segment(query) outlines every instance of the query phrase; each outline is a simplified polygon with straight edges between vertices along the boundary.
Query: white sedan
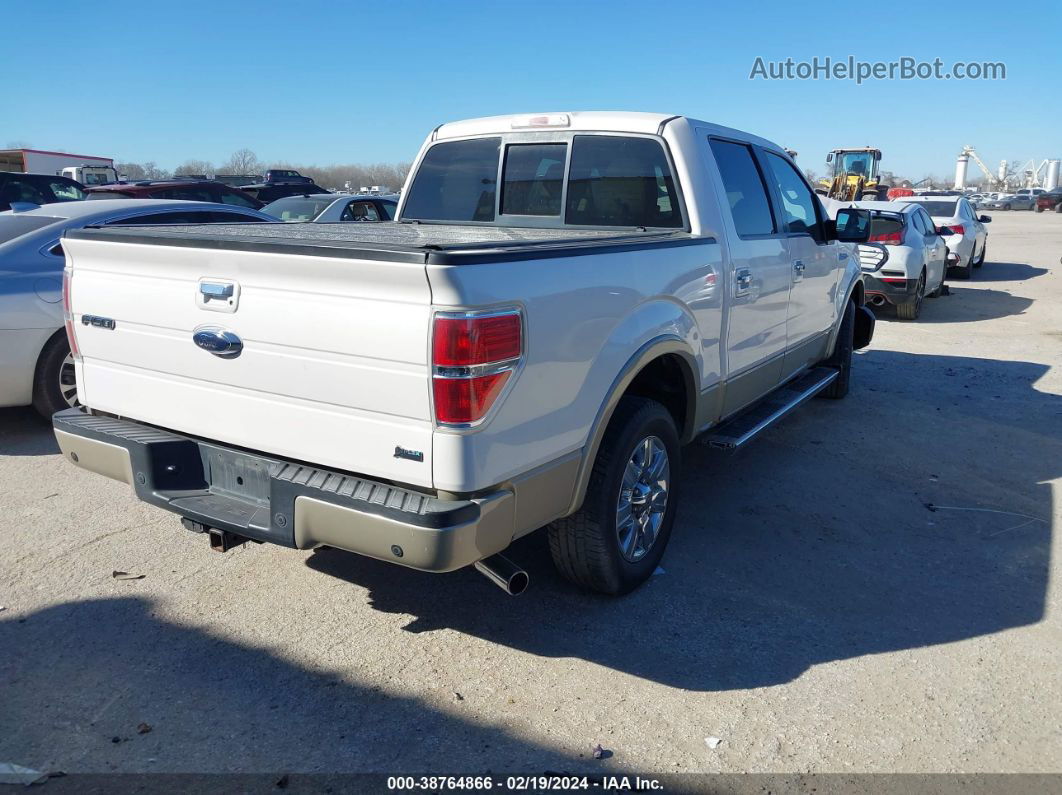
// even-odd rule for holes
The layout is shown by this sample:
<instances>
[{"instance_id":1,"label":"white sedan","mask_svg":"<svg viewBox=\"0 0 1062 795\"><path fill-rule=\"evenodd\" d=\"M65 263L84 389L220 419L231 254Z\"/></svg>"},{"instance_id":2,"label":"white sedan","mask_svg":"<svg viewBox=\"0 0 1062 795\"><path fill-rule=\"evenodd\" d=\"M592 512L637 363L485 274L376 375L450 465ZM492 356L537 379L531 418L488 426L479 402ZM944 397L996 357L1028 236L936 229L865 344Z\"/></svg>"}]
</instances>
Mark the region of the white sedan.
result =
<instances>
[{"instance_id":1,"label":"white sedan","mask_svg":"<svg viewBox=\"0 0 1062 795\"><path fill-rule=\"evenodd\" d=\"M863 282L868 304L876 308L894 306L900 319L914 320L919 317L924 297L940 296L944 282L948 253L947 236L940 233L928 214L916 203L862 201L850 205L871 211L871 235L869 242L884 245L888 253L887 261L878 265L879 253L866 245L859 248Z\"/></svg>"},{"instance_id":2,"label":"white sedan","mask_svg":"<svg viewBox=\"0 0 1062 795\"><path fill-rule=\"evenodd\" d=\"M349 194L307 194L286 197L270 202L261 211L281 221L292 223L302 222L325 223L369 222L393 221L397 210L398 196L388 196Z\"/></svg>"},{"instance_id":3,"label":"white sedan","mask_svg":"<svg viewBox=\"0 0 1062 795\"><path fill-rule=\"evenodd\" d=\"M142 199L123 199L104 202L75 201L43 205L16 204L12 211L0 212L0 407L32 404L43 417L77 404L73 362L64 328L62 293L64 258L61 239L65 230L100 225L276 222L272 218L252 209L204 202Z\"/></svg>"},{"instance_id":4,"label":"white sedan","mask_svg":"<svg viewBox=\"0 0 1062 795\"><path fill-rule=\"evenodd\" d=\"M947 245L954 258L948 274L964 280L971 277L973 269L981 267L985 259L987 243L987 231L984 226L991 221L991 216L978 215L966 197L926 196L916 196L899 199L905 203L916 203L928 213L937 227L948 230L953 234L947 238Z\"/></svg>"}]
</instances>

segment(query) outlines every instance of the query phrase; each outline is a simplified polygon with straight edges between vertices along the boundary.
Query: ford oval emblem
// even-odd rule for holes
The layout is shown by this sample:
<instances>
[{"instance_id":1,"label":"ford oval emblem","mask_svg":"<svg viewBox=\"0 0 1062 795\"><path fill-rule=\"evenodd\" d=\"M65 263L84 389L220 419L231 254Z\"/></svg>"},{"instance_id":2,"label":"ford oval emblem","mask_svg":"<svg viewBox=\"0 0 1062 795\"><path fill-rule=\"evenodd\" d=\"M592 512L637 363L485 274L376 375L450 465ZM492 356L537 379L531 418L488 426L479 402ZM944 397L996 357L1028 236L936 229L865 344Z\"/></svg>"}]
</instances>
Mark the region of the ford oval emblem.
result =
<instances>
[{"instance_id":1,"label":"ford oval emblem","mask_svg":"<svg viewBox=\"0 0 1062 795\"><path fill-rule=\"evenodd\" d=\"M234 333L218 327L199 327L193 331L193 342L199 347L219 357L232 358L238 356L243 348L242 340Z\"/></svg>"}]
</instances>

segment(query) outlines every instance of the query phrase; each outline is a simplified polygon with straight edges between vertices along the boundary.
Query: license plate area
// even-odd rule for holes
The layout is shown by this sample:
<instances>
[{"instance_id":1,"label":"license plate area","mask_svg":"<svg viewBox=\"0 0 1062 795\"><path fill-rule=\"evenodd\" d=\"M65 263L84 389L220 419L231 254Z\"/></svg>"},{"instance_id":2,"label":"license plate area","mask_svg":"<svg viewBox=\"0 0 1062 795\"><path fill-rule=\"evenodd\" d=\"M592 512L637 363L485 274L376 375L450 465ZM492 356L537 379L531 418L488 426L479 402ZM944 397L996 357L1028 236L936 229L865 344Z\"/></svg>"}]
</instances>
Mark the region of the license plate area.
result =
<instances>
[{"instance_id":1,"label":"license plate area","mask_svg":"<svg viewBox=\"0 0 1062 795\"><path fill-rule=\"evenodd\" d=\"M270 495L270 472L271 462L266 459L247 454L201 444L201 451L209 492L268 507Z\"/></svg>"}]
</instances>

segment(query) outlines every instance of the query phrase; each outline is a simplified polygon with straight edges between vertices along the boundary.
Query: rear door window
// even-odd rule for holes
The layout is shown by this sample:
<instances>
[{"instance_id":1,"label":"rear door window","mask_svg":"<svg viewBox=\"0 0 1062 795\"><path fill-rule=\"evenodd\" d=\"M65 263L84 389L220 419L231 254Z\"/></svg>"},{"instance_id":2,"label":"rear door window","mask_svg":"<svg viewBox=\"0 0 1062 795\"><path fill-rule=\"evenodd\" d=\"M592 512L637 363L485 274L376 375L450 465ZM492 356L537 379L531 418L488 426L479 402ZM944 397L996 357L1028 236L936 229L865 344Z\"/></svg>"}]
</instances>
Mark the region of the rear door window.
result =
<instances>
[{"instance_id":1,"label":"rear door window","mask_svg":"<svg viewBox=\"0 0 1062 795\"><path fill-rule=\"evenodd\" d=\"M234 191L222 188L218 190L218 199L221 203L254 209L258 206L246 197L241 194Z\"/></svg>"},{"instance_id":2,"label":"rear door window","mask_svg":"<svg viewBox=\"0 0 1062 795\"><path fill-rule=\"evenodd\" d=\"M9 178L0 188L0 203L5 205L15 202L27 202L42 205L53 201L48 191L41 186L36 185L33 180L22 178Z\"/></svg>"},{"instance_id":3,"label":"rear door window","mask_svg":"<svg viewBox=\"0 0 1062 795\"><path fill-rule=\"evenodd\" d=\"M340 218L340 222L363 222L370 221L375 222L380 220L380 216L376 206L372 201L351 201L344 208Z\"/></svg>"},{"instance_id":4,"label":"rear door window","mask_svg":"<svg viewBox=\"0 0 1062 795\"><path fill-rule=\"evenodd\" d=\"M683 222L675 183L661 143L651 139L626 136L576 135L573 141L564 223L573 225L682 228Z\"/></svg>"},{"instance_id":5,"label":"rear door window","mask_svg":"<svg viewBox=\"0 0 1062 795\"><path fill-rule=\"evenodd\" d=\"M562 143L542 144L515 144L507 146L503 171L501 214L537 216L559 216L561 211L564 170L568 145Z\"/></svg>"},{"instance_id":6,"label":"rear door window","mask_svg":"<svg viewBox=\"0 0 1062 795\"><path fill-rule=\"evenodd\" d=\"M492 222L495 218L496 183L501 142L501 138L484 138L435 144L426 152L410 188L403 215L404 219L415 219L460 222Z\"/></svg>"},{"instance_id":7,"label":"rear door window","mask_svg":"<svg viewBox=\"0 0 1062 795\"><path fill-rule=\"evenodd\" d=\"M763 178L748 146L718 139L710 139L710 145L720 172L737 233L741 237L774 234L775 227Z\"/></svg>"},{"instance_id":8,"label":"rear door window","mask_svg":"<svg viewBox=\"0 0 1062 795\"><path fill-rule=\"evenodd\" d=\"M767 152L767 163L774 177L774 181L781 198L784 229L791 234L807 234L818 240L822 239L821 229L816 209L818 200L796 170L786 159L772 152Z\"/></svg>"},{"instance_id":9,"label":"rear door window","mask_svg":"<svg viewBox=\"0 0 1062 795\"><path fill-rule=\"evenodd\" d=\"M56 201L76 201L84 199L86 194L75 182L55 179L57 180L48 180L48 186L54 196Z\"/></svg>"},{"instance_id":10,"label":"rear door window","mask_svg":"<svg viewBox=\"0 0 1062 795\"><path fill-rule=\"evenodd\" d=\"M62 219L52 217L16 215L5 215L0 217L0 244L6 243L20 236L57 222Z\"/></svg>"}]
</instances>

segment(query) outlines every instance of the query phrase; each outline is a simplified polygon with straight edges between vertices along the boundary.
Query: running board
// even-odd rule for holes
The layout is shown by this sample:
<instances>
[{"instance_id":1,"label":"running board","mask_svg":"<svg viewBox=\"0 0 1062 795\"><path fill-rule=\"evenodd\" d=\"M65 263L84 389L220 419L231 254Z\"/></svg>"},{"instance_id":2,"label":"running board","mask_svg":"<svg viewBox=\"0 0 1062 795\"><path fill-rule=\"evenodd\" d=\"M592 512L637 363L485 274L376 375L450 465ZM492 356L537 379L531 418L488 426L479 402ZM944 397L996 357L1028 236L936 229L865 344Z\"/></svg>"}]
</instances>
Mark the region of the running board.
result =
<instances>
[{"instance_id":1,"label":"running board","mask_svg":"<svg viewBox=\"0 0 1062 795\"><path fill-rule=\"evenodd\" d=\"M702 443L710 447L733 450L742 446L764 430L827 387L838 377L840 371L825 367L818 367L780 387L768 395L752 408L706 432L701 438Z\"/></svg>"}]
</instances>

